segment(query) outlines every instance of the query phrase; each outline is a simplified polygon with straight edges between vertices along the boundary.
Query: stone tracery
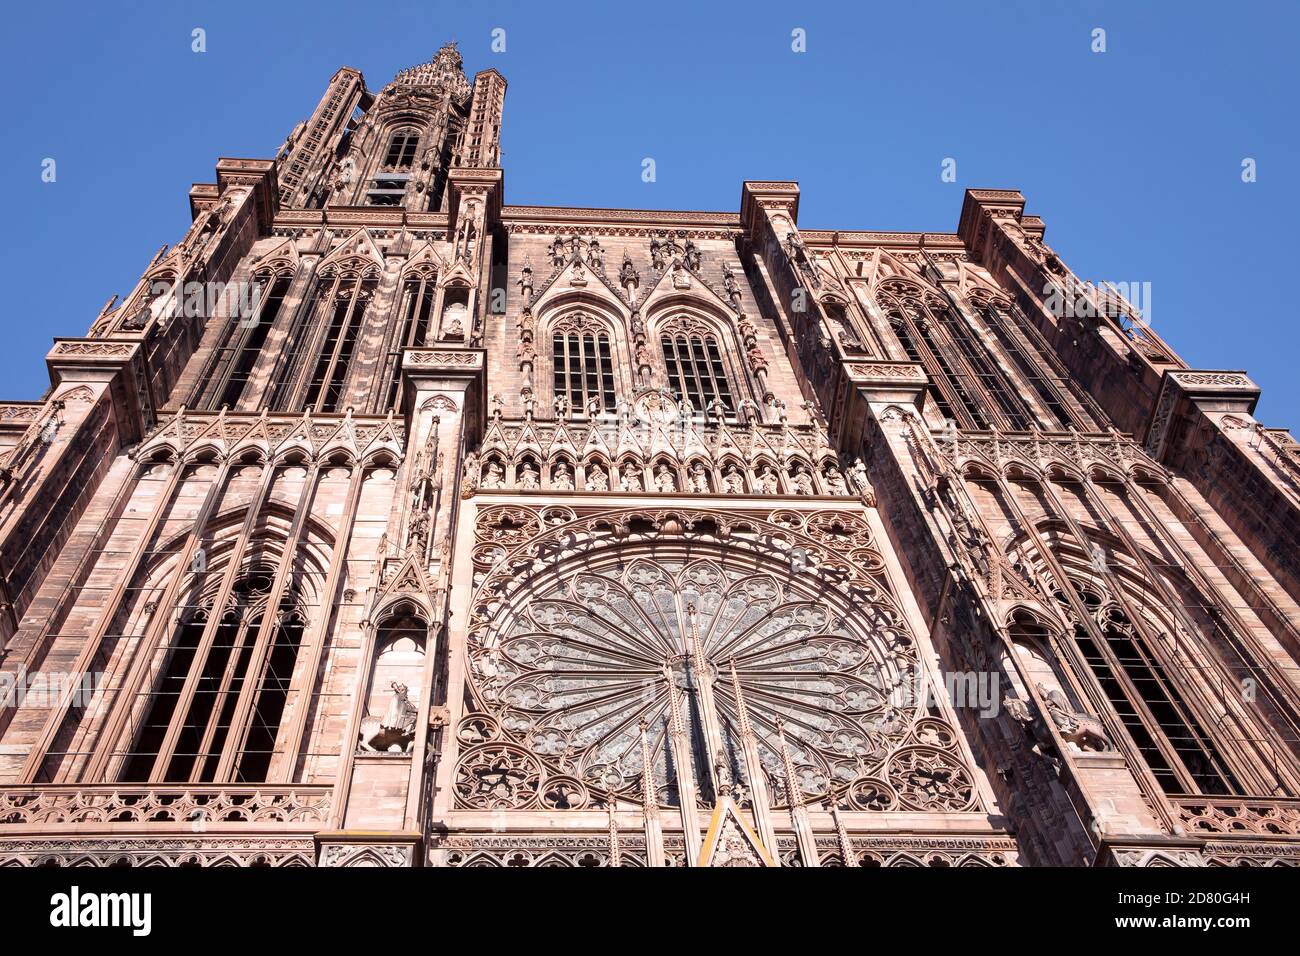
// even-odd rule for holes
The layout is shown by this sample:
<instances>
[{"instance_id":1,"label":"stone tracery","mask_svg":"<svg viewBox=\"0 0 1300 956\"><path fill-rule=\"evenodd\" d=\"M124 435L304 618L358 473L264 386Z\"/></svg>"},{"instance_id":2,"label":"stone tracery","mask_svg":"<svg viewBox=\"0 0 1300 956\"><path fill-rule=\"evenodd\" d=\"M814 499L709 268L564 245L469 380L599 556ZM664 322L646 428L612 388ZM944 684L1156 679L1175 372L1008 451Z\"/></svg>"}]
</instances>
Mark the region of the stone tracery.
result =
<instances>
[{"instance_id":1,"label":"stone tracery","mask_svg":"<svg viewBox=\"0 0 1300 956\"><path fill-rule=\"evenodd\" d=\"M632 530L651 516L621 512L575 522L566 508L537 514L528 509L496 508L480 513L478 560L484 569L467 649L472 699L480 714L461 726L460 739L469 746L458 764L456 784L461 805L483 809L584 806L592 799L639 802L643 767L637 727L644 721L650 729L654 788L661 805L678 804L677 775L666 738L672 692L688 702L697 787L711 789L707 741L714 734L735 755L740 717L728 672L734 667L771 792L784 793L776 734L779 721L785 725L800 792L810 799L831 798L852 809L968 810L978 803L952 728L925 710L916 647L885 586L867 526L850 514L782 512L738 523L734 531L698 524L703 515L655 515L659 529ZM553 557L552 548L585 556L554 562L519 582L516 570L540 550ZM846 549L856 560L844 568L830 567L833 552ZM701 683L709 683L717 713L708 715L702 705ZM584 538L605 548L595 552L572 543ZM787 553L760 553L782 543ZM721 548L716 536L725 534L731 547ZM871 599L855 605L849 594Z\"/></svg>"}]
</instances>

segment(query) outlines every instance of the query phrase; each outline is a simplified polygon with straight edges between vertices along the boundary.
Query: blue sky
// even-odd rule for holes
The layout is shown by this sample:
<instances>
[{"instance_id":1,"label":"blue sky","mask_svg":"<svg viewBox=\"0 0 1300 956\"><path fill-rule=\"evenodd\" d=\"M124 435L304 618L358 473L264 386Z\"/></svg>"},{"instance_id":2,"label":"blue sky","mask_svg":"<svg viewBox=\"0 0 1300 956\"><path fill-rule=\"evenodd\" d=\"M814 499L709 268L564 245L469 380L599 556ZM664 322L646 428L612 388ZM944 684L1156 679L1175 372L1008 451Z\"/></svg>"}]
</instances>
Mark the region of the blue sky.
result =
<instances>
[{"instance_id":1,"label":"blue sky","mask_svg":"<svg viewBox=\"0 0 1300 956\"><path fill-rule=\"evenodd\" d=\"M967 187L1019 188L1047 225L1046 239L1084 279L1151 283L1152 323L1194 367L1246 369L1265 390L1257 414L1266 424L1300 426L1297 315L1289 289L1300 253L1296 46L1300 6L1293 3L1014 2L962 3L536 3L320 3L14 4L7 7L0 69L10 93L0 170L7 200L0 259L6 289L0 399L36 399L48 383L43 361L52 336L82 336L109 295L129 290L156 249L185 231L190 183L212 181L216 157L270 157L293 125L309 113L338 65L357 66L376 90L399 69L425 60L447 39L458 40L469 73L494 66L508 78L503 146L508 203L736 210L743 179L797 179L803 192L800 224L812 228L953 231ZM1091 53L1091 31L1106 29L1106 53ZM206 30L207 53L191 52L193 28ZM940 181L941 162L957 160L957 182ZM506 30L506 52L491 53L491 30ZM1256 159L1258 181L1242 183L1241 162ZM57 161L57 182L40 181L44 158ZM656 160L657 182L640 180L644 157ZM807 52L790 50L794 28L806 30Z\"/></svg>"}]
</instances>

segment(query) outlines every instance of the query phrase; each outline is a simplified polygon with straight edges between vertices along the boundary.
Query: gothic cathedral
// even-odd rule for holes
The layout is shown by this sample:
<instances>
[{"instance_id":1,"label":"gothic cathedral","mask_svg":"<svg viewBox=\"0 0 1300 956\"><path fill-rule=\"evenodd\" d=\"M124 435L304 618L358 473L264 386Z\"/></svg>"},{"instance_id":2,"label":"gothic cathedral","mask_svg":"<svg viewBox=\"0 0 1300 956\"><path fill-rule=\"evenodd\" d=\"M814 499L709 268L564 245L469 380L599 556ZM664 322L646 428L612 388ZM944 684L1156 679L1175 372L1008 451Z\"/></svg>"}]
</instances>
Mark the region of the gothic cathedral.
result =
<instances>
[{"instance_id":1,"label":"gothic cathedral","mask_svg":"<svg viewBox=\"0 0 1300 956\"><path fill-rule=\"evenodd\" d=\"M795 182L743 182L737 211L693 212L506 205L500 140L507 81L493 69L467 79L454 44L375 91L345 67L272 159L219 159L214 182L191 188L192 228L156 254L130 294L107 303L84 338L58 338L47 358L52 386L39 402L0 402L0 864L216 866L824 866L1263 865L1300 862L1300 444L1251 417L1260 391L1242 371L1190 369L1122 296L1079 285L1015 190L968 190L954 234L802 230Z\"/></svg>"}]
</instances>

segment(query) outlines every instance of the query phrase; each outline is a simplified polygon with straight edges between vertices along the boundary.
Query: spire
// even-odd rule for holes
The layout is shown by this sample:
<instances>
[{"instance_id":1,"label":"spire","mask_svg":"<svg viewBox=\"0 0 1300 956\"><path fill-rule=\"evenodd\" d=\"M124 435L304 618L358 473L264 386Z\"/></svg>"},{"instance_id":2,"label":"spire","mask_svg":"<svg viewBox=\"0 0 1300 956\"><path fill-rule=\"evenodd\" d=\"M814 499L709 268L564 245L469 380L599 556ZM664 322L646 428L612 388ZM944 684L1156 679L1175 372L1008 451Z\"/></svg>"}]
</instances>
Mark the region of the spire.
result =
<instances>
[{"instance_id":1,"label":"spire","mask_svg":"<svg viewBox=\"0 0 1300 956\"><path fill-rule=\"evenodd\" d=\"M784 721L777 717L776 725L778 734L780 754L783 767L792 823L795 832L799 851L805 867L820 867L820 860L816 848L815 840L802 792L797 783L793 761L790 754L785 734Z\"/></svg>"},{"instance_id":2,"label":"spire","mask_svg":"<svg viewBox=\"0 0 1300 956\"><path fill-rule=\"evenodd\" d=\"M639 727L642 762L642 794L647 867L664 867L665 859L661 823L654 780L653 760L648 739L648 730L646 722L642 720Z\"/></svg>"},{"instance_id":3,"label":"spire","mask_svg":"<svg viewBox=\"0 0 1300 956\"><path fill-rule=\"evenodd\" d=\"M430 61L401 70L395 76L391 85L405 87L430 87L444 90L458 102L462 102L471 94L471 87L463 71L463 62L456 43L452 41L442 46Z\"/></svg>"},{"instance_id":4,"label":"spire","mask_svg":"<svg viewBox=\"0 0 1300 956\"><path fill-rule=\"evenodd\" d=\"M749 788L749 796L756 829L760 840L768 847L773 848L777 845L773 826L765 771L762 766L756 739L749 716L734 657L729 662L731 685L737 713L737 725L746 778Z\"/></svg>"}]
</instances>

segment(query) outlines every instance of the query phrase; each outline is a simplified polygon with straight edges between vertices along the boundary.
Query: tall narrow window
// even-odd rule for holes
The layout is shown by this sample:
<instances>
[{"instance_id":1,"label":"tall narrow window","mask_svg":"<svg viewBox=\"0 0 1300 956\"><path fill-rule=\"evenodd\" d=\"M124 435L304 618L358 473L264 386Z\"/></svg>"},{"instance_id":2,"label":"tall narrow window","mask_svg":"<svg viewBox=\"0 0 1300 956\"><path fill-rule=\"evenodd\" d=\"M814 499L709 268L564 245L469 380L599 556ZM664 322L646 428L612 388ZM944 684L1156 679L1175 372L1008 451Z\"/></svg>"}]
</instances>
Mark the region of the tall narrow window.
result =
<instances>
[{"instance_id":1,"label":"tall narrow window","mask_svg":"<svg viewBox=\"0 0 1300 956\"><path fill-rule=\"evenodd\" d=\"M553 335L554 395L567 397L571 408L576 412L586 412L594 399L602 411L613 411L616 401L612 357L609 335L604 332L558 332Z\"/></svg>"},{"instance_id":2,"label":"tall narrow window","mask_svg":"<svg viewBox=\"0 0 1300 956\"><path fill-rule=\"evenodd\" d=\"M395 333L390 341L385 380L388 384L384 404L377 411L399 410L400 365L402 349L425 345L430 327L436 295L436 273L431 273L408 276L403 283L398 306L398 320Z\"/></svg>"},{"instance_id":3,"label":"tall narrow window","mask_svg":"<svg viewBox=\"0 0 1300 956\"><path fill-rule=\"evenodd\" d=\"M276 276L265 274L256 277L256 311L250 316L232 316L231 321L233 327L227 346L219 353L214 369L217 386L210 394L206 407L210 409L225 407L236 409L255 366L260 356L268 334L278 317L293 277L287 273Z\"/></svg>"},{"instance_id":4,"label":"tall narrow window","mask_svg":"<svg viewBox=\"0 0 1300 956\"><path fill-rule=\"evenodd\" d=\"M309 379L302 407L313 406L320 412L333 412L338 410L342 398L351 361L355 349L366 307L373 291L374 283L357 278L340 279L332 295L324 338L317 353L317 358Z\"/></svg>"},{"instance_id":5,"label":"tall narrow window","mask_svg":"<svg viewBox=\"0 0 1300 956\"><path fill-rule=\"evenodd\" d=\"M696 410L705 410L718 403L729 417L737 413L718 342L712 335L697 333L677 333L663 336L661 341L670 390L688 400Z\"/></svg>"},{"instance_id":6,"label":"tall narrow window","mask_svg":"<svg viewBox=\"0 0 1300 956\"><path fill-rule=\"evenodd\" d=\"M1192 793L1219 794L1242 793L1240 785L1213 740L1186 701L1158 655L1146 642L1121 608L1111 604L1092 614L1104 639L1100 644L1084 626L1075 626L1075 642L1115 712L1164 791L1171 794ZM1080 590L1089 605L1101 606L1094 596Z\"/></svg>"},{"instance_id":7,"label":"tall narrow window","mask_svg":"<svg viewBox=\"0 0 1300 956\"><path fill-rule=\"evenodd\" d=\"M285 593L271 626L263 627L273 572L253 567L236 581L225 607L201 606L178 626L161 670L152 687L145 713L119 777L124 781L158 781L174 783L212 783L222 776L238 782L266 781L304 625L292 593ZM231 769L219 775L224 756Z\"/></svg>"},{"instance_id":8,"label":"tall narrow window","mask_svg":"<svg viewBox=\"0 0 1300 956\"><path fill-rule=\"evenodd\" d=\"M1017 385L1010 380L986 347L957 310L944 304L938 304L933 309L945 331L956 346L959 354L974 377L974 381L984 396L991 398L993 408L1002 415L1005 423L1015 430L1028 430L1035 421L1031 409L1019 393Z\"/></svg>"}]
</instances>

